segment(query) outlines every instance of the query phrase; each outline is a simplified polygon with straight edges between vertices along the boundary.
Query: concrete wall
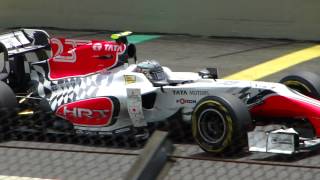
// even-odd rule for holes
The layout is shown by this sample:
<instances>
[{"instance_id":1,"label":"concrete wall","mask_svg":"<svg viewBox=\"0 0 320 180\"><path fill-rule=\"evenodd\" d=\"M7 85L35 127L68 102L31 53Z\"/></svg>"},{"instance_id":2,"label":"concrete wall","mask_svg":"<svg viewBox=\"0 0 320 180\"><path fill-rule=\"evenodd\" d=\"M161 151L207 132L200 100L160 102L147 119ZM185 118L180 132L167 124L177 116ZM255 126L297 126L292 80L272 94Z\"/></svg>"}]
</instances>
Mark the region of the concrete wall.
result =
<instances>
[{"instance_id":1,"label":"concrete wall","mask_svg":"<svg viewBox=\"0 0 320 180\"><path fill-rule=\"evenodd\" d=\"M199 35L228 36L253 37L284 38L306 40L320 40L320 0L113 0L115 1L107 0L1 0L0 13L0 28L13 27L36 26L89 29L116 30L128 30L144 32L183 33Z\"/></svg>"}]
</instances>

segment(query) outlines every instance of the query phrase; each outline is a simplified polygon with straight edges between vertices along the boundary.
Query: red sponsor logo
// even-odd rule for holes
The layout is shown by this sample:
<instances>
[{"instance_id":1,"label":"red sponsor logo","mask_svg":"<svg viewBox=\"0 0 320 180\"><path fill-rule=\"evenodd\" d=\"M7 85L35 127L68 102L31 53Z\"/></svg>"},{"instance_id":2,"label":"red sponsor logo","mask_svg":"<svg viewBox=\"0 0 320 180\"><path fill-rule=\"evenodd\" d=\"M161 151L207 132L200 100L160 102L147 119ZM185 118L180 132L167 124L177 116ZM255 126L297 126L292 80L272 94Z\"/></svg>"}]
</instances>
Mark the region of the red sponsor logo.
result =
<instances>
[{"instance_id":1,"label":"red sponsor logo","mask_svg":"<svg viewBox=\"0 0 320 180\"><path fill-rule=\"evenodd\" d=\"M94 43L92 46L93 51L101 51L103 47L102 48L102 43Z\"/></svg>"},{"instance_id":2,"label":"red sponsor logo","mask_svg":"<svg viewBox=\"0 0 320 180\"><path fill-rule=\"evenodd\" d=\"M112 118L113 112L113 104L112 100L106 97L102 97L100 98L96 98L83 100L65 104L59 107L56 112L56 115L63 118L68 120L74 124L76 125L95 126L105 126L109 124L110 124Z\"/></svg>"},{"instance_id":3,"label":"red sponsor logo","mask_svg":"<svg viewBox=\"0 0 320 180\"><path fill-rule=\"evenodd\" d=\"M196 103L196 100L193 100L181 98L181 99L176 100L176 103L185 104L191 104Z\"/></svg>"}]
</instances>

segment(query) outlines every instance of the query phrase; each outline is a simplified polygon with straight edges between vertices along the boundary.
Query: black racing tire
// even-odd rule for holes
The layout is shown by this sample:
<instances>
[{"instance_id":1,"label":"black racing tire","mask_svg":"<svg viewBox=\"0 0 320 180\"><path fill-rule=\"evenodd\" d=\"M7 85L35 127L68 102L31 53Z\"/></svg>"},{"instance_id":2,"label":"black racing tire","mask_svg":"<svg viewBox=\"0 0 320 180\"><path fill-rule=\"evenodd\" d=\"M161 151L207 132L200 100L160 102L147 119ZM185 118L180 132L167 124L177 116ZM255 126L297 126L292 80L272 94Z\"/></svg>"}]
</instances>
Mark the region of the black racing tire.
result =
<instances>
[{"instance_id":1,"label":"black racing tire","mask_svg":"<svg viewBox=\"0 0 320 180\"><path fill-rule=\"evenodd\" d=\"M16 97L14 92L13 91L5 82L1 81L0 82L0 108L13 109L17 108L18 106Z\"/></svg>"},{"instance_id":2,"label":"black racing tire","mask_svg":"<svg viewBox=\"0 0 320 180\"><path fill-rule=\"evenodd\" d=\"M5 83L2 81L0 81L0 111L1 115L0 120L0 142L3 141L8 140L10 135L9 132L10 127L11 119L15 117L16 111L18 106L15 94L14 93L10 87Z\"/></svg>"},{"instance_id":3,"label":"black racing tire","mask_svg":"<svg viewBox=\"0 0 320 180\"><path fill-rule=\"evenodd\" d=\"M292 89L297 91L305 95L313 98L320 99L320 77L318 74L311 72L303 71L301 72L295 72L281 79L280 82L281 83Z\"/></svg>"},{"instance_id":4,"label":"black racing tire","mask_svg":"<svg viewBox=\"0 0 320 180\"><path fill-rule=\"evenodd\" d=\"M204 151L218 155L233 154L241 149L247 145L247 131L252 127L252 123L250 114L247 107L241 100L234 96L227 94L221 94L218 96L209 96L204 98L198 102L194 109L192 116L192 133L194 138L197 143Z\"/></svg>"}]
</instances>

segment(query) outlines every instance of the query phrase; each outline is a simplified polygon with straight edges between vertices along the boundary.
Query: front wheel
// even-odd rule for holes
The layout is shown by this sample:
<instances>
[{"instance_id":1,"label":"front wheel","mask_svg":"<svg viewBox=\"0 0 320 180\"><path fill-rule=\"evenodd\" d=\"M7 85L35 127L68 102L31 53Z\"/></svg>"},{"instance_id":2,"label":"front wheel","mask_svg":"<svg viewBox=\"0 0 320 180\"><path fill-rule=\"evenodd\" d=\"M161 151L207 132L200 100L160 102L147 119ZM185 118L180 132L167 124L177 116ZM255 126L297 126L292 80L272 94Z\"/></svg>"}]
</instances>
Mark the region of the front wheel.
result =
<instances>
[{"instance_id":1,"label":"front wheel","mask_svg":"<svg viewBox=\"0 0 320 180\"><path fill-rule=\"evenodd\" d=\"M218 96L209 96L202 99L196 106L193 112L192 119L192 132L193 136L198 144L204 151L216 154L220 154L233 153L247 145L247 131L252 125L250 114L245 104L241 100L234 96L226 94L222 94Z\"/></svg>"},{"instance_id":2,"label":"front wheel","mask_svg":"<svg viewBox=\"0 0 320 180\"><path fill-rule=\"evenodd\" d=\"M280 82L281 83L292 89L297 91L305 95L316 99L320 99L320 77L318 74L310 72L295 72L281 79Z\"/></svg>"}]
</instances>

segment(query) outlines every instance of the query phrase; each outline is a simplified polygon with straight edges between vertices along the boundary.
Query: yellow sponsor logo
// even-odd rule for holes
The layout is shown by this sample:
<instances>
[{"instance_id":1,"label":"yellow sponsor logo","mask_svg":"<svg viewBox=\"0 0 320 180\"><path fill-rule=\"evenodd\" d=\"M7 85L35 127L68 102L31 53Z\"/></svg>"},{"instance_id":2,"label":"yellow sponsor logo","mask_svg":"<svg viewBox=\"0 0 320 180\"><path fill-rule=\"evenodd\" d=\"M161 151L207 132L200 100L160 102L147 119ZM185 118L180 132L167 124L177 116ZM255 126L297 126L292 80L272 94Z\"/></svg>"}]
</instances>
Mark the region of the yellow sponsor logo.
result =
<instances>
[{"instance_id":1,"label":"yellow sponsor logo","mask_svg":"<svg viewBox=\"0 0 320 180\"><path fill-rule=\"evenodd\" d=\"M124 75L125 80L125 84L131 84L136 82L136 76L132 75Z\"/></svg>"}]
</instances>

